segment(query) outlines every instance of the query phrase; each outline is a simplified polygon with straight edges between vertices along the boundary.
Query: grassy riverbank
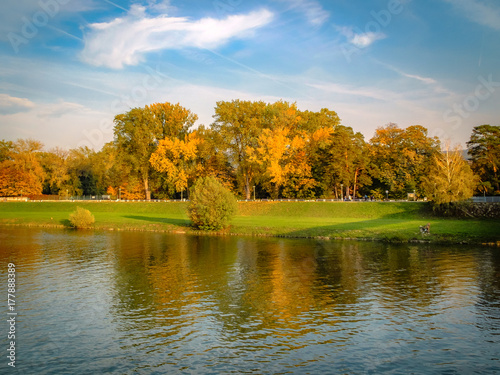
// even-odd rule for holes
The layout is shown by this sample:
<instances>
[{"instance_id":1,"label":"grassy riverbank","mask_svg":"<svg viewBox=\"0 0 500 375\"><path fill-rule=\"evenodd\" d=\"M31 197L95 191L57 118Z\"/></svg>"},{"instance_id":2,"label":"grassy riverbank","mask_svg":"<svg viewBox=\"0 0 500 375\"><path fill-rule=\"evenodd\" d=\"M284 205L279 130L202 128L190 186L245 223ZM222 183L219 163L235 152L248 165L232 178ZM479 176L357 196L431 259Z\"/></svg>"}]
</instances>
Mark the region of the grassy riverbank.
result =
<instances>
[{"instance_id":1,"label":"grassy riverbank","mask_svg":"<svg viewBox=\"0 0 500 375\"><path fill-rule=\"evenodd\" d=\"M402 241L423 240L438 243L480 243L500 241L500 220L470 220L439 218L432 215L428 204L416 202L239 202L239 213L234 219L231 227L223 233L246 235L262 235L296 237L316 237L369 239L391 241ZM116 230L140 230L199 233L192 229L185 211L187 203L175 202L148 203L144 202L6 202L0 204L0 224L65 227L69 225L68 216L78 206L88 209L94 214L96 220L95 229ZM431 223L431 235L422 236L419 232L419 226L427 223Z\"/></svg>"}]
</instances>

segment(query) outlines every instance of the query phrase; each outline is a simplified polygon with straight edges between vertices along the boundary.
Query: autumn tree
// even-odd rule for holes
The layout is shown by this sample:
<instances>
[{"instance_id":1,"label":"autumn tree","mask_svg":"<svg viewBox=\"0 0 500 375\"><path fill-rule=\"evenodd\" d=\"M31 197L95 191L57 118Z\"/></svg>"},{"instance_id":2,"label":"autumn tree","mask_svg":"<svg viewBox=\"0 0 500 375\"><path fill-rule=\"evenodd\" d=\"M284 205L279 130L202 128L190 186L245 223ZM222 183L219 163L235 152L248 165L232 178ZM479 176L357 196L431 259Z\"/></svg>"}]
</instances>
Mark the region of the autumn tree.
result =
<instances>
[{"instance_id":1,"label":"autumn tree","mask_svg":"<svg viewBox=\"0 0 500 375\"><path fill-rule=\"evenodd\" d=\"M474 127L469 142L467 142L468 152L472 160L472 170L479 176L481 181L480 185L485 190L484 193L490 192L500 194L500 174L499 170L500 166L500 126L483 125Z\"/></svg>"},{"instance_id":2,"label":"autumn tree","mask_svg":"<svg viewBox=\"0 0 500 375\"><path fill-rule=\"evenodd\" d=\"M9 196L38 195L42 193L45 174L40 162L40 153L43 148L43 143L30 139L20 139L13 143L3 142L1 148L2 157L4 160L0 162L0 196Z\"/></svg>"},{"instance_id":3,"label":"autumn tree","mask_svg":"<svg viewBox=\"0 0 500 375\"><path fill-rule=\"evenodd\" d=\"M273 129L264 129L258 138L256 147L246 149L249 156L249 160L263 167L263 176L265 186L272 198L278 198L280 189L286 184L290 182L290 179L295 178L294 188L297 190L307 189L314 186L314 181L311 177L311 169L305 153L305 147L307 142L307 138L305 134L300 134L292 135L291 126L284 126Z\"/></svg>"},{"instance_id":4,"label":"autumn tree","mask_svg":"<svg viewBox=\"0 0 500 375\"><path fill-rule=\"evenodd\" d=\"M472 170L462 155L460 147L456 147L452 149L447 145L445 150L435 155L428 174L423 180L423 186L428 198L437 204L447 203L465 200L471 198L478 181Z\"/></svg>"},{"instance_id":5,"label":"autumn tree","mask_svg":"<svg viewBox=\"0 0 500 375\"><path fill-rule=\"evenodd\" d=\"M149 161L160 140L167 138L176 138L183 139L189 129L197 119L197 116L178 104L173 105L169 103L158 103L141 108L135 108L126 113L115 116L115 126L114 130L115 140L115 144L119 152L119 156L120 162L125 163L131 166L131 170L139 178L143 185L145 198L149 200L151 198L150 183L151 169L152 167Z\"/></svg>"},{"instance_id":6,"label":"autumn tree","mask_svg":"<svg viewBox=\"0 0 500 375\"><path fill-rule=\"evenodd\" d=\"M184 141L177 138L167 138L160 140L157 148L151 156L150 161L153 168L158 172L167 174L168 182L173 184L176 192L182 192L186 190L188 186L188 178L192 177L197 168L194 163L197 157L198 151L198 146L202 143L202 139L198 137L196 131L185 136Z\"/></svg>"}]
</instances>

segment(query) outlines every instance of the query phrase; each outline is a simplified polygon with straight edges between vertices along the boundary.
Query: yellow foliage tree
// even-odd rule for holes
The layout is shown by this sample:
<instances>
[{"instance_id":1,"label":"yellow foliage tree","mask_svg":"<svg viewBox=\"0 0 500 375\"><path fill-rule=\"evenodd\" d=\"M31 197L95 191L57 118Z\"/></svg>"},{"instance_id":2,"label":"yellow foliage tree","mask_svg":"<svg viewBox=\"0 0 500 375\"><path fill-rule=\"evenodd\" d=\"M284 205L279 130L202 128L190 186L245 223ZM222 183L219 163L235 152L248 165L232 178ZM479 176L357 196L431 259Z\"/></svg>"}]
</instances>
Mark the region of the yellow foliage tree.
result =
<instances>
[{"instance_id":1,"label":"yellow foliage tree","mask_svg":"<svg viewBox=\"0 0 500 375\"><path fill-rule=\"evenodd\" d=\"M255 148L248 148L247 152L250 156L250 161L254 162L262 166L264 176L268 179L267 184L267 189L273 198L278 198L279 190L282 187L293 177L296 181L295 186L301 188L314 186L314 181L311 177L311 167L307 161L306 146L309 140L306 134L302 133L292 136L290 127L282 127L273 129L264 129L258 139L258 146Z\"/></svg>"},{"instance_id":2,"label":"yellow foliage tree","mask_svg":"<svg viewBox=\"0 0 500 375\"><path fill-rule=\"evenodd\" d=\"M156 150L151 156L150 163L155 170L161 173L166 173L168 181L173 184L176 192L181 192L187 189L188 185L188 180L191 176L192 172L196 170L194 163L198 153L198 148L202 141L197 135L196 131L186 135L184 140L180 140L176 138L166 138L160 141Z\"/></svg>"},{"instance_id":3,"label":"yellow foliage tree","mask_svg":"<svg viewBox=\"0 0 500 375\"><path fill-rule=\"evenodd\" d=\"M472 197L475 188L479 179L473 172L466 160L462 156L460 147L456 146L453 150L447 144L445 150L435 156L433 165L431 166L429 175L424 178L424 188L429 198L436 203L440 204L466 200Z\"/></svg>"}]
</instances>

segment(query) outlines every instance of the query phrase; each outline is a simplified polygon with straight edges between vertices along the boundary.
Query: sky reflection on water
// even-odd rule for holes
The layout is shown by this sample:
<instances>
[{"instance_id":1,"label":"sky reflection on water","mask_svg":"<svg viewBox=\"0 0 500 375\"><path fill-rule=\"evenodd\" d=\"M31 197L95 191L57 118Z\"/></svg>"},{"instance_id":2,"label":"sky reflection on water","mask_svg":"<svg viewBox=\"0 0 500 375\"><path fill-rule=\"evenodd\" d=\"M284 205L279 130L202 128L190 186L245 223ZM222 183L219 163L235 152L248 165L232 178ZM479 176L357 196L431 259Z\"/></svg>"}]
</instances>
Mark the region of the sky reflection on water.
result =
<instances>
[{"instance_id":1,"label":"sky reflection on water","mask_svg":"<svg viewBox=\"0 0 500 375\"><path fill-rule=\"evenodd\" d=\"M191 374L250 373L350 373L413 373L417 374L468 373L500 373L500 251L489 248L436 247L372 243L225 237L204 237L127 232L86 232L15 228L0 228L0 264L15 263L18 273L18 367L24 374L98 373L182 373ZM6 265L1 271L2 285L6 285ZM0 367L6 370L7 364L4 360Z\"/></svg>"}]
</instances>

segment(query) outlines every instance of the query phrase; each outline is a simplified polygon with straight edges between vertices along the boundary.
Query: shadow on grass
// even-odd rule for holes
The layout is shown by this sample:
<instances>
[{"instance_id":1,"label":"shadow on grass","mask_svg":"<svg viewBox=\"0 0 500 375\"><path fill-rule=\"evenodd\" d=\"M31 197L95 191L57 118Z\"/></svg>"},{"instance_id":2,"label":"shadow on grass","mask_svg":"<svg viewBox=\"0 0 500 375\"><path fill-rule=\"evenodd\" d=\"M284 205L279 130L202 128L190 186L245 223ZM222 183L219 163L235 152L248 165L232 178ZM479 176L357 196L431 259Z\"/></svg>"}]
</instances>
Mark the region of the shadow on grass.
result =
<instances>
[{"instance_id":1,"label":"shadow on grass","mask_svg":"<svg viewBox=\"0 0 500 375\"><path fill-rule=\"evenodd\" d=\"M290 231L287 235L294 237L309 237L358 238L374 239L392 242L405 242L409 240L429 240L430 236L423 236L420 232L419 226L424 225L430 221L434 222L435 218L427 217L423 215L419 218L413 216L405 217L399 213L384 215L378 218L368 219L346 223L341 223L326 225L318 225L307 228ZM403 224L410 221L413 224L407 226ZM431 234L433 227L431 226Z\"/></svg>"},{"instance_id":2,"label":"shadow on grass","mask_svg":"<svg viewBox=\"0 0 500 375\"><path fill-rule=\"evenodd\" d=\"M435 216L423 215L419 218L415 217L404 218L399 214L390 214L374 219L367 219L350 223L343 223L313 226L309 228L290 231L287 235L294 237L315 236L313 237L368 238L391 242L403 242L415 240L422 240L437 243L473 243L498 241L498 227L499 221L491 220L480 220L476 219L468 220L444 218ZM429 235L422 235L419 227L427 224L431 222L431 230Z\"/></svg>"},{"instance_id":3,"label":"shadow on grass","mask_svg":"<svg viewBox=\"0 0 500 375\"><path fill-rule=\"evenodd\" d=\"M135 216L129 215L125 216L124 217L124 218L136 220L147 221L145 222L156 223L167 224L176 226L181 227L190 227L190 221L186 219L180 219L156 217L141 216L133 215Z\"/></svg>"},{"instance_id":4,"label":"shadow on grass","mask_svg":"<svg viewBox=\"0 0 500 375\"><path fill-rule=\"evenodd\" d=\"M69 219L63 219L59 221L60 223L61 224L68 228L73 228Z\"/></svg>"}]
</instances>

